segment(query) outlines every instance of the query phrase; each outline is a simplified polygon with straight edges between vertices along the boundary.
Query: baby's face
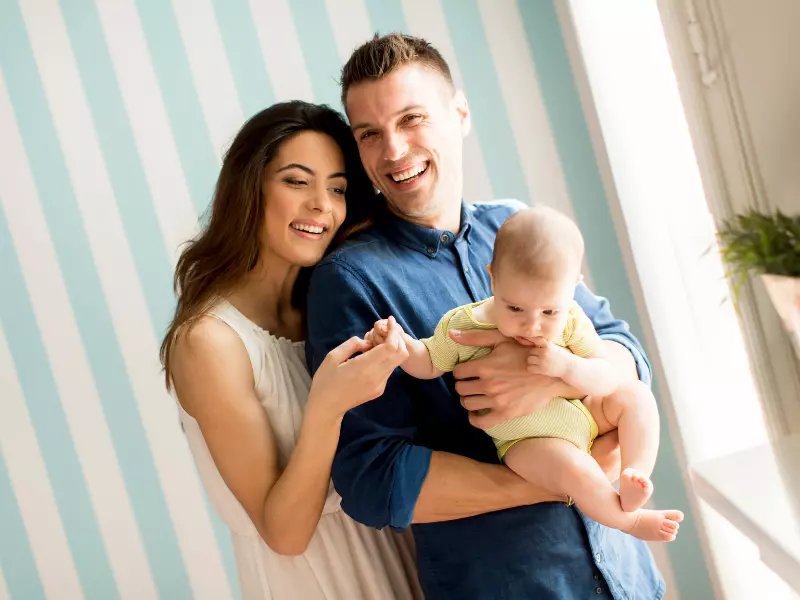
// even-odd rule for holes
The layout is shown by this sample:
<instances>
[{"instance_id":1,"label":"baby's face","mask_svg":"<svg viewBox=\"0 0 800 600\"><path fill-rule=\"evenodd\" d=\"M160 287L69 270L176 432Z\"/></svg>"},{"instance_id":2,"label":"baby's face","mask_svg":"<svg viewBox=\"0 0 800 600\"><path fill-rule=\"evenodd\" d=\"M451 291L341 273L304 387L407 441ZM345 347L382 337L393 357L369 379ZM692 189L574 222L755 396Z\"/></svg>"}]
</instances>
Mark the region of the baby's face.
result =
<instances>
[{"instance_id":1,"label":"baby's face","mask_svg":"<svg viewBox=\"0 0 800 600\"><path fill-rule=\"evenodd\" d=\"M557 279L541 279L528 277L510 271L500 273L500 277L492 277L492 286L495 299L494 316L499 330L503 335L514 338L521 344L530 345L533 339L540 337L550 341L562 333L568 317L568 310L573 299L578 277L574 275Z\"/></svg>"}]
</instances>

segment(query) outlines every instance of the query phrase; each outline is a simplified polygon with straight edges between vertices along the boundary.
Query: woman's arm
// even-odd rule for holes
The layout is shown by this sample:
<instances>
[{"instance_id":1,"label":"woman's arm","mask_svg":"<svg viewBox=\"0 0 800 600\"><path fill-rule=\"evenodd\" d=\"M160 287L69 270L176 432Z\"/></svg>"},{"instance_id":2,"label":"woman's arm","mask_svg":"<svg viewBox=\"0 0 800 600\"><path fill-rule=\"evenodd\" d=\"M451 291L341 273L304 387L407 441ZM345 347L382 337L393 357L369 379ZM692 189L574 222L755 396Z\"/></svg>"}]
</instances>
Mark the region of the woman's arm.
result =
<instances>
[{"instance_id":1,"label":"woman's arm","mask_svg":"<svg viewBox=\"0 0 800 600\"><path fill-rule=\"evenodd\" d=\"M223 323L209 317L202 320L177 342L172 376L177 394L184 409L197 420L214 461L225 483L245 509L264 541L279 554L296 555L304 552L318 524L328 490L331 465L338 441L341 418L348 408L380 395L388 375L407 356L391 343L348 361L354 353L367 350L367 344L356 337L333 350L312 386L298 442L285 469L279 469L276 441L268 419L255 394L251 363L243 344L235 332ZM360 390L355 398L352 389ZM339 398L348 398L346 405Z\"/></svg>"}]
</instances>

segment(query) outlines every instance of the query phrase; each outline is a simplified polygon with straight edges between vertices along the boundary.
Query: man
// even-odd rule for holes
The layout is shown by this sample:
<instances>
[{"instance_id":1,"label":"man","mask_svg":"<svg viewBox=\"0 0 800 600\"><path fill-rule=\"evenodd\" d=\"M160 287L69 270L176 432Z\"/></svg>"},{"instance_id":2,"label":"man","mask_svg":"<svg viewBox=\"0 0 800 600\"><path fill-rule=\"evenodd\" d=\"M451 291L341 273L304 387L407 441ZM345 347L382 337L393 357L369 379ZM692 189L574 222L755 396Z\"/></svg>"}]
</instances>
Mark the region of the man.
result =
<instances>
[{"instance_id":1,"label":"man","mask_svg":"<svg viewBox=\"0 0 800 600\"><path fill-rule=\"evenodd\" d=\"M369 527L414 528L420 578L428 599L583 599L605 594L618 598L661 598L665 586L644 543L588 520L565 502L523 481L498 461L493 442L482 430L501 421L533 412L554 396L576 396L563 382L526 373L527 349L492 332L467 332L459 342L494 347L488 358L458 366L453 375L430 381L415 380L398 370L389 380L384 396L349 412L344 419L332 476L346 512ZM448 66L439 53L422 39L394 34L369 41L355 51L344 68L342 99L367 172L385 202L372 227L359 233L325 259L313 273L309 297L307 355L310 368L315 371L328 351L352 335L363 336L376 320L393 315L406 331L418 338L430 335L442 314L454 307L487 298L491 293L487 271L497 229L519 206L498 203L470 206L463 203L462 147L471 122L465 95L454 89ZM640 347L624 323L613 318L606 302L580 285L575 295L619 364L649 382L650 370ZM597 440L595 454L616 466L615 440Z\"/></svg>"}]
</instances>

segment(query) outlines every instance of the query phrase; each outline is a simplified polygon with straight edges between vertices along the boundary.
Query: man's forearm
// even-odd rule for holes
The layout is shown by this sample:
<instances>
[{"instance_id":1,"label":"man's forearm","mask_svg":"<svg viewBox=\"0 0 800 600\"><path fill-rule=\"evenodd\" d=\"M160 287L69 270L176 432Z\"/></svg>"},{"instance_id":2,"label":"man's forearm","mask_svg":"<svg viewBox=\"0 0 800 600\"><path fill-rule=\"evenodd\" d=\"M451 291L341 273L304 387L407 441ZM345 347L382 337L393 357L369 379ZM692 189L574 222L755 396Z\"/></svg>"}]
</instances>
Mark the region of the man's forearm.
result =
<instances>
[{"instance_id":1,"label":"man's forearm","mask_svg":"<svg viewBox=\"0 0 800 600\"><path fill-rule=\"evenodd\" d=\"M427 476L423 484L413 515L413 523L422 523L444 521L469 517L485 513L541 502L566 500L564 496L553 495L542 490L525 481L505 466L482 463L456 454L434 451Z\"/></svg>"}]
</instances>

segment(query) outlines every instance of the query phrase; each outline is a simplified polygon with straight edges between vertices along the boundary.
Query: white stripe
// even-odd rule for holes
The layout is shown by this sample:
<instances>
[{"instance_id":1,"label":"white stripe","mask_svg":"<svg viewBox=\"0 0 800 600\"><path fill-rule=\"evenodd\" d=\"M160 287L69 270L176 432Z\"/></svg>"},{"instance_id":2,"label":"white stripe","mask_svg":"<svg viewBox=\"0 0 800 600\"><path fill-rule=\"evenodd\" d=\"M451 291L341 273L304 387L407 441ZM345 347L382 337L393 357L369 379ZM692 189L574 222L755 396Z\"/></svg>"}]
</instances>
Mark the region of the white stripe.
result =
<instances>
[{"instance_id":1,"label":"white stripe","mask_svg":"<svg viewBox=\"0 0 800 600\"><path fill-rule=\"evenodd\" d=\"M288 0L271 0L267 2L260 0L250 0L250 8L265 64L277 101L296 100L314 101L313 89L295 27Z\"/></svg>"},{"instance_id":2,"label":"white stripe","mask_svg":"<svg viewBox=\"0 0 800 600\"><path fill-rule=\"evenodd\" d=\"M221 165L221 157L229 146L244 119L211 2L207 0L173 0L172 2L205 119L210 132L216 156Z\"/></svg>"},{"instance_id":3,"label":"white stripe","mask_svg":"<svg viewBox=\"0 0 800 600\"><path fill-rule=\"evenodd\" d=\"M168 509L176 529L179 545L185 560L194 599L221 599L230 597L230 591L194 465L179 427L174 404L163 385L158 358L158 347L120 217L117 211L97 137L83 93L57 0L24 0L22 5L35 55L82 215L88 239L142 419Z\"/></svg>"},{"instance_id":4,"label":"white stripe","mask_svg":"<svg viewBox=\"0 0 800 600\"><path fill-rule=\"evenodd\" d=\"M86 477L88 492L98 520L100 530L121 598L132 600L156 598L156 592L148 566L128 495L121 477L116 455L72 311L20 136L13 118L12 106L0 73L0 200L4 208L48 358L82 469ZM59 60L59 54L50 53L51 60Z\"/></svg>"},{"instance_id":5,"label":"white stripe","mask_svg":"<svg viewBox=\"0 0 800 600\"><path fill-rule=\"evenodd\" d=\"M444 13L439 0L403 0L402 4L406 20L412 34L426 39L438 49L449 65L454 82L458 88L463 88L463 82L450 37ZM495 199L475 129L473 120L473 130L465 139L463 163L464 167L464 197L469 202L478 202Z\"/></svg>"},{"instance_id":6,"label":"white stripe","mask_svg":"<svg viewBox=\"0 0 800 600\"><path fill-rule=\"evenodd\" d=\"M81 599L83 594L43 459L30 418L5 337L3 329L0 324L0 379L3 383L3 415L0 421L0 453L8 458L8 473L20 509L23 522L46 597L54 599L58 598ZM0 599L3 594L0 584Z\"/></svg>"},{"instance_id":7,"label":"white stripe","mask_svg":"<svg viewBox=\"0 0 800 600\"><path fill-rule=\"evenodd\" d=\"M532 202L546 204L573 217L573 212L563 171L536 75L534 63L528 46L520 12L516 3L508 2L499 7L495 0L477 0L494 65L514 137L519 160Z\"/></svg>"},{"instance_id":8,"label":"white stripe","mask_svg":"<svg viewBox=\"0 0 800 600\"><path fill-rule=\"evenodd\" d=\"M347 61L354 50L373 36L373 32L367 10L363 0L326 0L327 11L342 65Z\"/></svg>"},{"instance_id":9,"label":"white stripe","mask_svg":"<svg viewBox=\"0 0 800 600\"><path fill-rule=\"evenodd\" d=\"M9 591L3 575L2 569L0 569L0 600L11 600Z\"/></svg>"},{"instance_id":10,"label":"white stripe","mask_svg":"<svg viewBox=\"0 0 800 600\"><path fill-rule=\"evenodd\" d=\"M145 41L139 17L133 0L118 0L95 2L132 129L139 155L143 165L164 239L173 261L177 261L180 245L196 233L198 216L193 206L160 90Z\"/></svg>"}]
</instances>

